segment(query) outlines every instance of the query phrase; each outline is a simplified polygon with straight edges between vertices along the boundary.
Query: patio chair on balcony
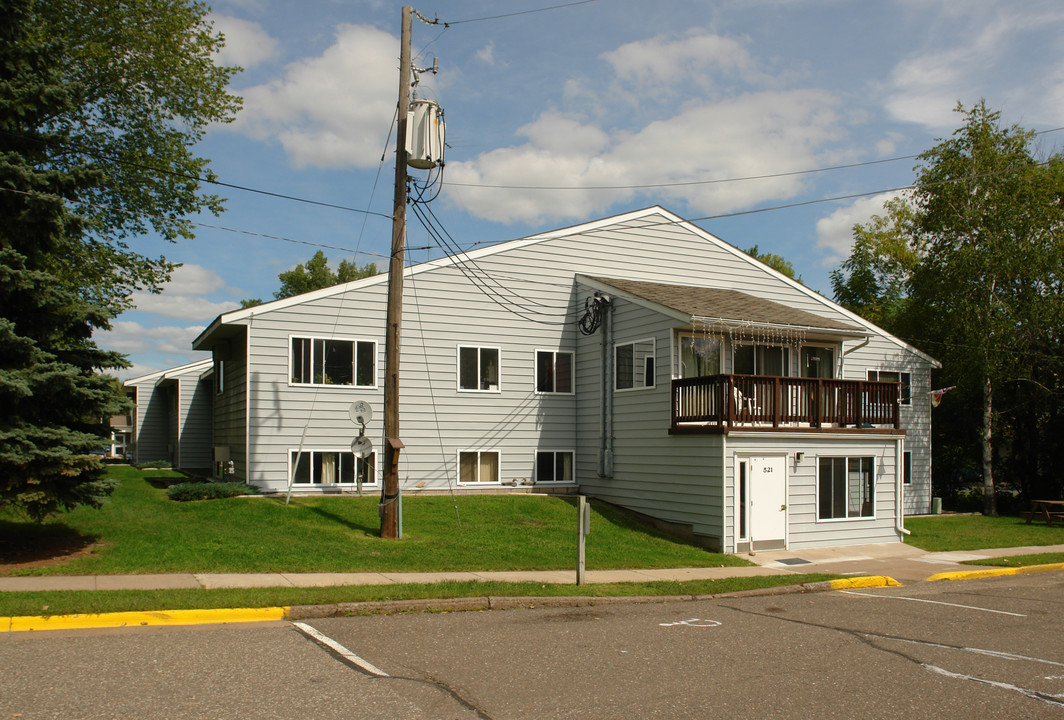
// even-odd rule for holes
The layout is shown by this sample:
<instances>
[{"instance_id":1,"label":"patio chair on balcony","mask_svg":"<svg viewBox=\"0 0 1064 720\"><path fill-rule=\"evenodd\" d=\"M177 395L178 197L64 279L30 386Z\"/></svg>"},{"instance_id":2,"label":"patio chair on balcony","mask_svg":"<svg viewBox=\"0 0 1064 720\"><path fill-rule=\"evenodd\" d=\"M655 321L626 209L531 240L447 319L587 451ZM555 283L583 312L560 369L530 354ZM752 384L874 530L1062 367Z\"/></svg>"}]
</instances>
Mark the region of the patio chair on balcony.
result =
<instances>
[{"instance_id":1,"label":"patio chair on balcony","mask_svg":"<svg viewBox=\"0 0 1064 720\"><path fill-rule=\"evenodd\" d=\"M745 396L743 392L737 387L733 387L733 393L735 404L735 417L740 421L752 422L761 412L760 406L755 405L754 398Z\"/></svg>"}]
</instances>

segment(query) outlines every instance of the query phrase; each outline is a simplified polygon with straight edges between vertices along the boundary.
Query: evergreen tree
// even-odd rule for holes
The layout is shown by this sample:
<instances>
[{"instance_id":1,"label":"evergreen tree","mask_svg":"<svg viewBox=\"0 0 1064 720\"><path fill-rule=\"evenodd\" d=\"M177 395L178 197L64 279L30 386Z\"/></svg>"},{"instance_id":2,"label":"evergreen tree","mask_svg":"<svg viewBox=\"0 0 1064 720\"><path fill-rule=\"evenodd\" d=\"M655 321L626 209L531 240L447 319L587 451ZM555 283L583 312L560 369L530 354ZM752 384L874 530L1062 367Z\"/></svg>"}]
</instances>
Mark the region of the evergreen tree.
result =
<instances>
[{"instance_id":1,"label":"evergreen tree","mask_svg":"<svg viewBox=\"0 0 1064 720\"><path fill-rule=\"evenodd\" d=\"M107 327L113 313L87 300L52 272L56 258L70 257L85 233L85 221L69 212L66 204L99 181L99 172L88 166L55 167L49 156L50 149L68 141L61 126L48 121L70 111L76 94L61 75L57 45L34 42L26 31L29 3L24 0L4 0L0 5L0 219L0 457L0 505L16 506L37 520L55 511L83 504L98 506L112 489L99 458L90 452L101 447L106 436L104 419L123 410L124 400L112 379L94 371L124 366L121 356L98 349L91 340L92 329Z\"/></svg>"}]
</instances>

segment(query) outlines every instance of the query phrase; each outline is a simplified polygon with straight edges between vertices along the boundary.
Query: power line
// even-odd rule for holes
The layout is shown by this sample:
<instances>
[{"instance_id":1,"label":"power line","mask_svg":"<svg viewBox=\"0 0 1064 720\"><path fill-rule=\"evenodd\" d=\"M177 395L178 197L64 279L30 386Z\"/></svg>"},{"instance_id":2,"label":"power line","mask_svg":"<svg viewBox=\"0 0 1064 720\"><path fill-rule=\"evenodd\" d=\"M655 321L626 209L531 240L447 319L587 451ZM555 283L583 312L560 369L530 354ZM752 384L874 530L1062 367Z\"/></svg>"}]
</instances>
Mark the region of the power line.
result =
<instances>
[{"instance_id":1,"label":"power line","mask_svg":"<svg viewBox=\"0 0 1064 720\"><path fill-rule=\"evenodd\" d=\"M444 183L449 186L488 189L538 190L634 190L720 184L787 177L863 167L919 158L924 153L919 153L882 159L808 169L729 178L660 183L613 185L524 185L448 182ZM1058 127L1035 132L1035 136L1061 131L1064 127Z\"/></svg>"},{"instance_id":2,"label":"power line","mask_svg":"<svg viewBox=\"0 0 1064 720\"><path fill-rule=\"evenodd\" d=\"M46 145L58 146L62 150L69 150L100 160L104 160L130 167L188 180L194 180L201 183L302 203L391 219L391 215L342 205L234 184L199 176L112 157L98 153L73 145L64 145L60 143L0 129L1 134Z\"/></svg>"},{"instance_id":3,"label":"power line","mask_svg":"<svg viewBox=\"0 0 1064 720\"><path fill-rule=\"evenodd\" d=\"M415 11L415 16L424 23L431 25L443 25L445 29L455 25L486 21L490 21L555 10L593 3L598 0L578 0L580 1L527 10L490 16L445 22L441 21L436 18L429 20L419 13Z\"/></svg>"}]
</instances>

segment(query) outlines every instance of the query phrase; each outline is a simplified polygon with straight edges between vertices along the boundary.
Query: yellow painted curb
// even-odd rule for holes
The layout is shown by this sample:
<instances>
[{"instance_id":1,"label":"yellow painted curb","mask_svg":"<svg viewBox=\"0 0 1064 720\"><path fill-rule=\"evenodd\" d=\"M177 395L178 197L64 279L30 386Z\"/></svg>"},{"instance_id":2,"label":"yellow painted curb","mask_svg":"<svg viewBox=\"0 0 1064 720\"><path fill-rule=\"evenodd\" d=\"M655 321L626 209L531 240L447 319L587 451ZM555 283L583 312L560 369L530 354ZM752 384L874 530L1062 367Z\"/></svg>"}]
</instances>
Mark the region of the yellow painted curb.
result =
<instances>
[{"instance_id":1,"label":"yellow painted curb","mask_svg":"<svg viewBox=\"0 0 1064 720\"><path fill-rule=\"evenodd\" d=\"M288 607L271 607L248 609L216 609L124 612L93 614L81 614L46 616L27 616L0 618L0 629L10 632L151 626L257 622L285 619Z\"/></svg>"},{"instance_id":2,"label":"yellow painted curb","mask_svg":"<svg viewBox=\"0 0 1064 720\"><path fill-rule=\"evenodd\" d=\"M886 576L860 576L851 578L831 580L829 581L831 588L836 590L845 589L876 587L901 586L901 583L890 577Z\"/></svg>"},{"instance_id":3,"label":"yellow painted curb","mask_svg":"<svg viewBox=\"0 0 1064 720\"><path fill-rule=\"evenodd\" d=\"M974 579L992 577L1051 571L1059 571L1064 570L1064 563L1054 563L1012 568L998 568L967 571L955 571L939 573L928 577L925 581Z\"/></svg>"}]
</instances>

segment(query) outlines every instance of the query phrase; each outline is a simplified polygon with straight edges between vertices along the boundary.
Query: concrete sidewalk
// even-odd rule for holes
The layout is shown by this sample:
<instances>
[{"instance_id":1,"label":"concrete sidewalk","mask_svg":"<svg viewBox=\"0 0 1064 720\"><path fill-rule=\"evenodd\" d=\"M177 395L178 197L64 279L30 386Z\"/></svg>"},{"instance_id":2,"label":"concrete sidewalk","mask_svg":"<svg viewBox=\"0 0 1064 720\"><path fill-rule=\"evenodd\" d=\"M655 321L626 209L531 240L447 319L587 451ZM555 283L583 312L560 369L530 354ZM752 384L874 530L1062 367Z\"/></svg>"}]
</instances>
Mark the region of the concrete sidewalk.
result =
<instances>
[{"instance_id":1,"label":"concrete sidewalk","mask_svg":"<svg viewBox=\"0 0 1064 720\"><path fill-rule=\"evenodd\" d=\"M971 566L959 565L962 561L1028 554L1064 552L1064 545L988 549L972 551L929 553L899 542L820 549L763 551L739 556L754 562L756 566L622 570L587 570L585 577L587 584L633 582L705 580L724 578L813 573L887 576L902 582L915 582L943 572L977 569ZM128 590L247 588L260 587L311 587L406 584L429 584L446 581L479 581L530 582L544 584L575 584L575 570L504 571L421 573L416 572L211 574L203 573L81 576L0 576L0 592L83 590Z\"/></svg>"}]
</instances>

